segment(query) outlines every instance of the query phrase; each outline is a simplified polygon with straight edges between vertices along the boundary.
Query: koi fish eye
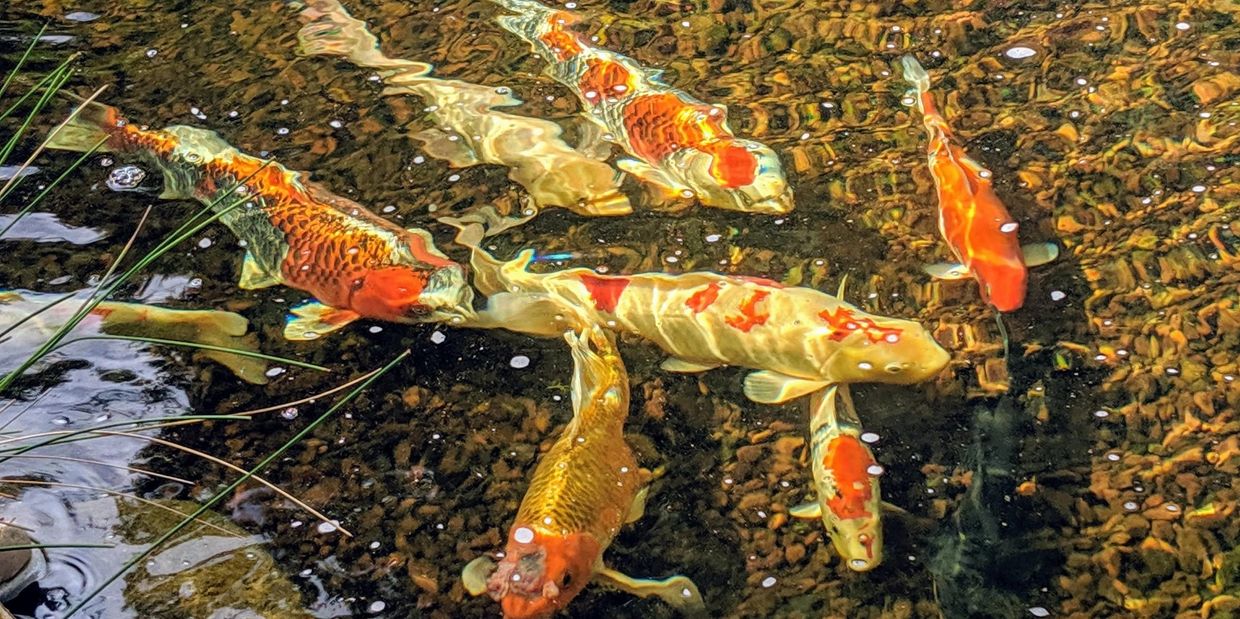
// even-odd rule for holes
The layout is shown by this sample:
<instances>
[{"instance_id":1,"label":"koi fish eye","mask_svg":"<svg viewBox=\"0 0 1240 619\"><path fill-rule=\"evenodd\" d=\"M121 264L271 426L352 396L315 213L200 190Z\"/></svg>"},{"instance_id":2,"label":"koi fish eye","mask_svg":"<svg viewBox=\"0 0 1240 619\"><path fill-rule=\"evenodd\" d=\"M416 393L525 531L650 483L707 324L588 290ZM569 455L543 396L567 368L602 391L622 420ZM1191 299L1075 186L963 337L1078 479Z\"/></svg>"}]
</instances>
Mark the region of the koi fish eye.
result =
<instances>
[{"instance_id":1,"label":"koi fish eye","mask_svg":"<svg viewBox=\"0 0 1240 619\"><path fill-rule=\"evenodd\" d=\"M566 572L563 576L561 583L561 587L569 587L573 581L573 577L571 572Z\"/></svg>"}]
</instances>

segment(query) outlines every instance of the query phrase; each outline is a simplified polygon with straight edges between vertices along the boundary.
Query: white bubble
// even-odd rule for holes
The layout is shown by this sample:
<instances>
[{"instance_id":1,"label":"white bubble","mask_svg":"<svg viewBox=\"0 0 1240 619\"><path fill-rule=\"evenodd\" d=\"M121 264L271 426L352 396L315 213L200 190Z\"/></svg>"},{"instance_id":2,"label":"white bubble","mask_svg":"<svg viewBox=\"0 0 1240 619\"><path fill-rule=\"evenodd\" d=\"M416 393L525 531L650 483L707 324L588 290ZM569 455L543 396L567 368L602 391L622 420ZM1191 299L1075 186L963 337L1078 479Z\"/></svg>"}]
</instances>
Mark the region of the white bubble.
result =
<instances>
[{"instance_id":1,"label":"white bubble","mask_svg":"<svg viewBox=\"0 0 1240 619\"><path fill-rule=\"evenodd\" d=\"M1000 225L1000 231L1004 233L1010 233L1014 232L1018 229L1019 225L1015 222L1010 222Z\"/></svg>"},{"instance_id":2,"label":"white bubble","mask_svg":"<svg viewBox=\"0 0 1240 619\"><path fill-rule=\"evenodd\" d=\"M327 124L333 128L337 129L342 128L343 124L341 121L337 120L332 120Z\"/></svg>"},{"instance_id":3,"label":"white bubble","mask_svg":"<svg viewBox=\"0 0 1240 619\"><path fill-rule=\"evenodd\" d=\"M533 541L534 537L534 532L530 529L526 527L518 527L513 533L513 539L519 543L529 543Z\"/></svg>"},{"instance_id":4,"label":"white bubble","mask_svg":"<svg viewBox=\"0 0 1240 619\"><path fill-rule=\"evenodd\" d=\"M290 131L289 129L284 127L279 127L276 131L277 134L283 136L283 135L287 135Z\"/></svg>"},{"instance_id":5,"label":"white bubble","mask_svg":"<svg viewBox=\"0 0 1240 619\"><path fill-rule=\"evenodd\" d=\"M274 377L282 374L286 372L285 368L279 367L273 367L265 373L267 377Z\"/></svg>"},{"instance_id":6,"label":"white bubble","mask_svg":"<svg viewBox=\"0 0 1240 619\"><path fill-rule=\"evenodd\" d=\"M885 470L882 466L877 464L874 464L867 467L866 471L869 475L876 476L883 474L884 470Z\"/></svg>"},{"instance_id":7,"label":"white bubble","mask_svg":"<svg viewBox=\"0 0 1240 619\"><path fill-rule=\"evenodd\" d=\"M1198 193L1202 193L1206 191L1206 187L1202 185L1195 185L1190 189L1194 192Z\"/></svg>"},{"instance_id":8,"label":"white bubble","mask_svg":"<svg viewBox=\"0 0 1240 619\"><path fill-rule=\"evenodd\" d=\"M1060 301L1067 297L1063 291L1055 290L1050 293L1050 298L1054 301Z\"/></svg>"},{"instance_id":9,"label":"white bubble","mask_svg":"<svg viewBox=\"0 0 1240 619\"><path fill-rule=\"evenodd\" d=\"M158 50L153 48L146 50L145 55L149 58L153 58L158 54Z\"/></svg>"},{"instance_id":10,"label":"white bubble","mask_svg":"<svg viewBox=\"0 0 1240 619\"><path fill-rule=\"evenodd\" d=\"M368 606L368 611L372 613L378 613L383 611L386 607L386 603L381 600L377 600L372 603Z\"/></svg>"},{"instance_id":11,"label":"white bubble","mask_svg":"<svg viewBox=\"0 0 1240 619\"><path fill-rule=\"evenodd\" d=\"M1024 59L1036 55L1036 50L1028 47L1020 46L1016 46L1006 50L1005 55L1013 59Z\"/></svg>"},{"instance_id":12,"label":"white bubble","mask_svg":"<svg viewBox=\"0 0 1240 619\"><path fill-rule=\"evenodd\" d=\"M209 238L202 238L198 243L198 247L205 249L212 245L212 240Z\"/></svg>"},{"instance_id":13,"label":"white bubble","mask_svg":"<svg viewBox=\"0 0 1240 619\"><path fill-rule=\"evenodd\" d=\"M1030 614L1036 617L1047 617L1051 614L1048 610L1042 607L1032 607L1027 610Z\"/></svg>"},{"instance_id":14,"label":"white bubble","mask_svg":"<svg viewBox=\"0 0 1240 619\"><path fill-rule=\"evenodd\" d=\"M705 237L706 241L710 243L718 242L721 238L721 234L710 234Z\"/></svg>"},{"instance_id":15,"label":"white bubble","mask_svg":"<svg viewBox=\"0 0 1240 619\"><path fill-rule=\"evenodd\" d=\"M328 534L337 531L338 529L337 523L334 521L329 522L321 522L317 527L318 533L323 534Z\"/></svg>"},{"instance_id":16,"label":"white bubble","mask_svg":"<svg viewBox=\"0 0 1240 619\"><path fill-rule=\"evenodd\" d=\"M1186 22L1179 22L1175 24L1175 28L1181 31L1186 31L1190 29L1191 25Z\"/></svg>"},{"instance_id":17,"label":"white bubble","mask_svg":"<svg viewBox=\"0 0 1240 619\"><path fill-rule=\"evenodd\" d=\"M522 355L515 355L510 361L510 366L517 369L522 369L527 367L530 365L530 361L529 357Z\"/></svg>"},{"instance_id":18,"label":"white bubble","mask_svg":"<svg viewBox=\"0 0 1240 619\"><path fill-rule=\"evenodd\" d=\"M860 435L860 440L868 444L873 444L880 440L880 436L876 433L872 432L865 432Z\"/></svg>"},{"instance_id":19,"label":"white bubble","mask_svg":"<svg viewBox=\"0 0 1240 619\"><path fill-rule=\"evenodd\" d=\"M769 588L775 585L777 581L776 577L769 576L763 580L761 584L764 588Z\"/></svg>"}]
</instances>

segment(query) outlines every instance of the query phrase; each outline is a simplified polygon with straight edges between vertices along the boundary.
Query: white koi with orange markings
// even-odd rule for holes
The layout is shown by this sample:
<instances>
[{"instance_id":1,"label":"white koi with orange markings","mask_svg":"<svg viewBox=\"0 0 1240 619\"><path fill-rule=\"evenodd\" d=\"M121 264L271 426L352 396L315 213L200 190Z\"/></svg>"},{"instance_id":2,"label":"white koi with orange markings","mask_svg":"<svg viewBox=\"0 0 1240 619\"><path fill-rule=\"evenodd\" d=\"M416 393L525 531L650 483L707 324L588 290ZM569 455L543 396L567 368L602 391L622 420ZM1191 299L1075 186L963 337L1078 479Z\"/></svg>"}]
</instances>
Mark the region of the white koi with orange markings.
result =
<instances>
[{"instance_id":1,"label":"white koi with orange markings","mask_svg":"<svg viewBox=\"0 0 1240 619\"><path fill-rule=\"evenodd\" d=\"M532 0L492 0L515 14L496 18L502 27L526 40L548 64L547 74L573 91L585 106L584 115L635 158L618 161L621 168L669 193L695 197L707 206L749 212L775 214L789 212L793 207L793 196L776 153L763 143L736 137L727 126L727 107L707 104L658 80L659 72L642 66L629 57L593 46L569 27L579 19L571 13L548 7Z\"/></svg>"}]
</instances>

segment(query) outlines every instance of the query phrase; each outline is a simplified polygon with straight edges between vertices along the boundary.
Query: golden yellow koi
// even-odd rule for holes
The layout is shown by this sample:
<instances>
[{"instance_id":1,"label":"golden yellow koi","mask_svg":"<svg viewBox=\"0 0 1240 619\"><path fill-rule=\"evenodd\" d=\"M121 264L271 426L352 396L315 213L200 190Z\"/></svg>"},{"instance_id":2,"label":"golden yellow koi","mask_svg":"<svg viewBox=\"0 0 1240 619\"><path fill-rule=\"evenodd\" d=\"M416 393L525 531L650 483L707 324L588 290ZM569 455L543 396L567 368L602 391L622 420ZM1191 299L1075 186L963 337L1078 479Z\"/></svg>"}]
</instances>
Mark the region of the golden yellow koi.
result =
<instances>
[{"instance_id":1,"label":"golden yellow koi","mask_svg":"<svg viewBox=\"0 0 1240 619\"><path fill-rule=\"evenodd\" d=\"M591 158L562 141L560 126L550 121L500 112L496 108L516 106L522 103L503 88L429 76L433 66L425 63L388 57L379 50L378 41L363 22L352 17L337 0L306 0L300 16L306 23L298 34L300 52L305 55L324 55L344 57L357 66L375 69L387 85L384 95L411 95L421 98L435 127L416 134L428 155L446 160L456 168L486 163L509 167L509 178L526 189L536 207L561 207L586 216L622 216L632 212L628 198L619 189L621 175L607 164Z\"/></svg>"},{"instance_id":2,"label":"golden yellow koi","mask_svg":"<svg viewBox=\"0 0 1240 619\"><path fill-rule=\"evenodd\" d=\"M604 566L601 556L623 525L642 517L649 474L640 468L622 433L629 408L629 379L610 333L596 325L586 328L581 334L565 333L575 363L572 386L573 418L552 447L540 460L510 532L502 561L497 565L485 556L474 560L462 572L463 583L474 596L486 593L501 604L505 618L518 619L550 616L567 605L591 580L644 597L653 595L678 608L702 609L702 600L696 587L687 577L675 576L659 581L634 579Z\"/></svg>"}]
</instances>

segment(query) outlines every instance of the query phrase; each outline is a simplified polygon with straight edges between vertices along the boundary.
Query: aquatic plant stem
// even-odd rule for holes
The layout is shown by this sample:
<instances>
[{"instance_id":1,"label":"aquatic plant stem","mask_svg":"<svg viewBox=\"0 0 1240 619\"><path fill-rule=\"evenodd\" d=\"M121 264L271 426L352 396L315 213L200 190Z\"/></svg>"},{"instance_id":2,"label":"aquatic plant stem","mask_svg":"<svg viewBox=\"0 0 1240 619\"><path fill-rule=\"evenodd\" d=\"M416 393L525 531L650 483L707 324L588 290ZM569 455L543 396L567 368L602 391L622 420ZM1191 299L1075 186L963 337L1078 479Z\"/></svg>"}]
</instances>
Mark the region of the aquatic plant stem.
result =
<instances>
[{"instance_id":1,"label":"aquatic plant stem","mask_svg":"<svg viewBox=\"0 0 1240 619\"><path fill-rule=\"evenodd\" d=\"M6 183L0 190L0 202L6 197L13 187L17 185L23 177L22 173L46 148L51 139L80 114L82 110L105 90L107 85L100 87L81 104L75 108L62 122L55 127ZM91 149L79 157L73 167L77 166L89 155L99 148L108 138L102 138ZM64 178L65 174L62 174L36 198L35 203L44 196ZM0 156L0 162L7 156L7 152ZM33 206L33 202L27 209Z\"/></svg>"},{"instance_id":2,"label":"aquatic plant stem","mask_svg":"<svg viewBox=\"0 0 1240 619\"><path fill-rule=\"evenodd\" d=\"M214 351L261 359L328 373L333 371L329 368L318 365L254 351L244 350L180 340L174 340L136 336L108 335L92 335L90 336L82 336L63 340L54 348L58 349L76 342L95 340L114 340L183 347Z\"/></svg>"},{"instance_id":3,"label":"aquatic plant stem","mask_svg":"<svg viewBox=\"0 0 1240 619\"><path fill-rule=\"evenodd\" d=\"M0 484L28 485L78 489L100 492L121 498L131 499L152 507L180 515L184 515L174 509L151 500L128 493L92 486L42 480L10 479L3 479ZM202 520L203 525L211 527L231 537L241 537L235 533Z\"/></svg>"},{"instance_id":4,"label":"aquatic plant stem","mask_svg":"<svg viewBox=\"0 0 1240 619\"><path fill-rule=\"evenodd\" d=\"M49 26L49 23L45 22L39 31L31 41L30 44L23 53L16 64L7 75L2 85L0 85L0 97L2 97L23 66Z\"/></svg>"},{"instance_id":5,"label":"aquatic plant stem","mask_svg":"<svg viewBox=\"0 0 1240 619\"><path fill-rule=\"evenodd\" d=\"M71 71L66 69L54 74L55 78L45 89L33 108L16 131L0 151L0 166L4 163L15 148L35 118L50 101L55 94L65 85L71 76ZM17 174L9 183L21 176Z\"/></svg>"},{"instance_id":6,"label":"aquatic plant stem","mask_svg":"<svg viewBox=\"0 0 1240 619\"><path fill-rule=\"evenodd\" d=\"M131 559L116 572L98 585L66 612L65 619L72 617L96 596L184 528L249 479L278 458L312 432L329 418L338 410L351 401L377 379L388 372L411 354L411 350L405 350L368 379L353 389L317 418L252 468L244 475L227 486L179 523L155 539L148 548Z\"/></svg>"},{"instance_id":7,"label":"aquatic plant stem","mask_svg":"<svg viewBox=\"0 0 1240 619\"><path fill-rule=\"evenodd\" d=\"M125 465L112 463L96 460L59 455L25 454L7 456L10 458L56 460L92 465L123 470L136 474L162 479L191 486L196 483L191 480Z\"/></svg>"}]
</instances>

